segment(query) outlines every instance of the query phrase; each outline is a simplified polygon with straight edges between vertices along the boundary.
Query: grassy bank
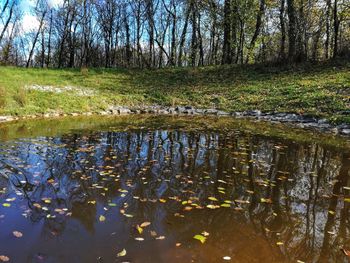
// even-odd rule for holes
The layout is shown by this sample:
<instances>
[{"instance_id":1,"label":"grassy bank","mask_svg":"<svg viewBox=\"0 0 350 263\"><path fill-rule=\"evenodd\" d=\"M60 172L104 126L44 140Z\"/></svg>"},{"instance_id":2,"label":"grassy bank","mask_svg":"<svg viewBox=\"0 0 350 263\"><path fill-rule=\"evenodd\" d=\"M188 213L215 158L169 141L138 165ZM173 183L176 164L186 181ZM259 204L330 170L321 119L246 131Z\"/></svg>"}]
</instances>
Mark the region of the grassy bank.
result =
<instances>
[{"instance_id":1,"label":"grassy bank","mask_svg":"<svg viewBox=\"0 0 350 263\"><path fill-rule=\"evenodd\" d=\"M240 111L252 109L259 109L263 111L273 111L305 113L325 117L338 122L350 122L350 117L338 114L339 111L349 110L350 102L350 63L333 63L323 64L305 64L297 67L265 66L228 66L197 68L184 68L153 70L97 69L76 69L30 69L7 67L0 67L0 115L24 115L57 111L64 113L105 110L109 105L120 105L131 106L155 104L162 105L190 105L202 108L214 107L228 111ZM60 90L60 92L51 92L25 88L35 86L49 86L61 88L69 86L70 90ZM83 89L89 91L88 95L80 94Z\"/></svg>"}]
</instances>

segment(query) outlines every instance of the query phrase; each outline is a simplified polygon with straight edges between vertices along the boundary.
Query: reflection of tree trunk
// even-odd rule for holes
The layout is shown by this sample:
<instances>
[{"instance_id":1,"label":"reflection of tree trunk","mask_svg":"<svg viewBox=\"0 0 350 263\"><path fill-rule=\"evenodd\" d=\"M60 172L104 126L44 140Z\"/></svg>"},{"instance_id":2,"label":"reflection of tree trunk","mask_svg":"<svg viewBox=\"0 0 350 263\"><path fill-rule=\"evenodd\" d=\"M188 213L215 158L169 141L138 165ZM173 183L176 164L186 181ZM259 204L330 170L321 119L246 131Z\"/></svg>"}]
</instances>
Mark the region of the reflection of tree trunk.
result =
<instances>
[{"instance_id":1,"label":"reflection of tree trunk","mask_svg":"<svg viewBox=\"0 0 350 263\"><path fill-rule=\"evenodd\" d=\"M334 226L335 225L336 213L338 202L338 197L341 192L342 186L347 185L349 175L350 167L350 154L345 152L342 156L341 167L338 175L336 179L338 181L334 185L333 190L328 209L328 216L323 233L324 233L324 237L320 255L319 262L328 262L329 258L329 251L332 245L331 242L331 234L329 234Z\"/></svg>"}]
</instances>

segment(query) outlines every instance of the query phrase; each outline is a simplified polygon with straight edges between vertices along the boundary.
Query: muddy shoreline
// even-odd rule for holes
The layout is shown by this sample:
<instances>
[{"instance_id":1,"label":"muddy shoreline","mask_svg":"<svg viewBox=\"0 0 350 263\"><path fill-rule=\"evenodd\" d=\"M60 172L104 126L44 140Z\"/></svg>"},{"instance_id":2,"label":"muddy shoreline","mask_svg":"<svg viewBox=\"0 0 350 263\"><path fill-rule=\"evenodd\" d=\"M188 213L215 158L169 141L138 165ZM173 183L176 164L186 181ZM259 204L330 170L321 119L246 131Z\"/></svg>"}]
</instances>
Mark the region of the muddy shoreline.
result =
<instances>
[{"instance_id":1,"label":"muddy shoreline","mask_svg":"<svg viewBox=\"0 0 350 263\"><path fill-rule=\"evenodd\" d=\"M273 123L285 123L292 127L314 130L328 133L337 134L344 136L350 136L350 124L342 124L334 125L327 120L310 116L293 113L262 112L259 110L253 110L241 112L229 112L218 110L213 108L205 109L200 109L190 106L179 106L175 107L153 106L130 107L120 106L113 106L104 111L79 113L68 113L70 114L55 112L23 116L19 117L15 116L0 116L0 123L4 123L22 120L46 118L57 118L71 116L90 116L94 115L109 116L140 114L171 115L179 115L184 116L188 115L193 116L213 116L224 117L243 118L254 119L260 121L265 121Z\"/></svg>"}]
</instances>

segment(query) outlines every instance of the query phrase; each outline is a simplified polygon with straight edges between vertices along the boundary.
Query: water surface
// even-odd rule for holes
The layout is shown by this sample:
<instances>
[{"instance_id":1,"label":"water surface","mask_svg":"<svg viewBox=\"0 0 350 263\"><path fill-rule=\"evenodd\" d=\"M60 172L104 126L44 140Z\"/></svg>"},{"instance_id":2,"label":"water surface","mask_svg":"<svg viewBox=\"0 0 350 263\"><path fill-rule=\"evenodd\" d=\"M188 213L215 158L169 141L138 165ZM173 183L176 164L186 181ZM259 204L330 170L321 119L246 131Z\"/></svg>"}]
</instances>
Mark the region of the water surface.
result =
<instances>
[{"instance_id":1,"label":"water surface","mask_svg":"<svg viewBox=\"0 0 350 263\"><path fill-rule=\"evenodd\" d=\"M61 120L22 122L0 126L0 254L8 257L13 262L223 262L302 262L349 262L342 250L350 250L350 224L349 220L350 194L349 170L350 166L350 147L347 139L278 126L234 119L155 117L77 118ZM204 243L194 238L197 234Z\"/></svg>"}]
</instances>

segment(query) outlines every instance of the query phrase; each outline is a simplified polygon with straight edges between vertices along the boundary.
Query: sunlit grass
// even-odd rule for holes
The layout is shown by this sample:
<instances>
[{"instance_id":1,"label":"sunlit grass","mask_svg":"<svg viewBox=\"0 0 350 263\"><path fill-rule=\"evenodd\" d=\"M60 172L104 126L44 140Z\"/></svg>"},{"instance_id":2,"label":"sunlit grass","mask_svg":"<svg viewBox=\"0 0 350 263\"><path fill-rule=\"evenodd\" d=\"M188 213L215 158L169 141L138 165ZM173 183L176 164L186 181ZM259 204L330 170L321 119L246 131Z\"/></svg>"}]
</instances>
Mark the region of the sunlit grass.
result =
<instances>
[{"instance_id":1,"label":"sunlit grass","mask_svg":"<svg viewBox=\"0 0 350 263\"><path fill-rule=\"evenodd\" d=\"M0 114L6 114L21 115L54 111L67 112L99 111L105 109L110 105L142 105L146 104L173 105L191 105L204 108L211 107L216 107L223 110L236 111L255 109L266 111L272 111L306 113L322 116L337 120L336 112L349 109L350 87L350 73L349 64L344 62L313 65L307 64L297 67L286 67L282 69L278 66L265 67L261 66L221 66L198 68L181 68L154 70L98 69L28 69L8 67L0 67L0 81L2 104L6 101L6 106L0 106ZM91 89L95 91L95 95L82 97L66 92L59 94L31 90L23 93L24 86L43 85L59 87L71 86ZM340 120L347 120L344 116Z\"/></svg>"}]
</instances>

